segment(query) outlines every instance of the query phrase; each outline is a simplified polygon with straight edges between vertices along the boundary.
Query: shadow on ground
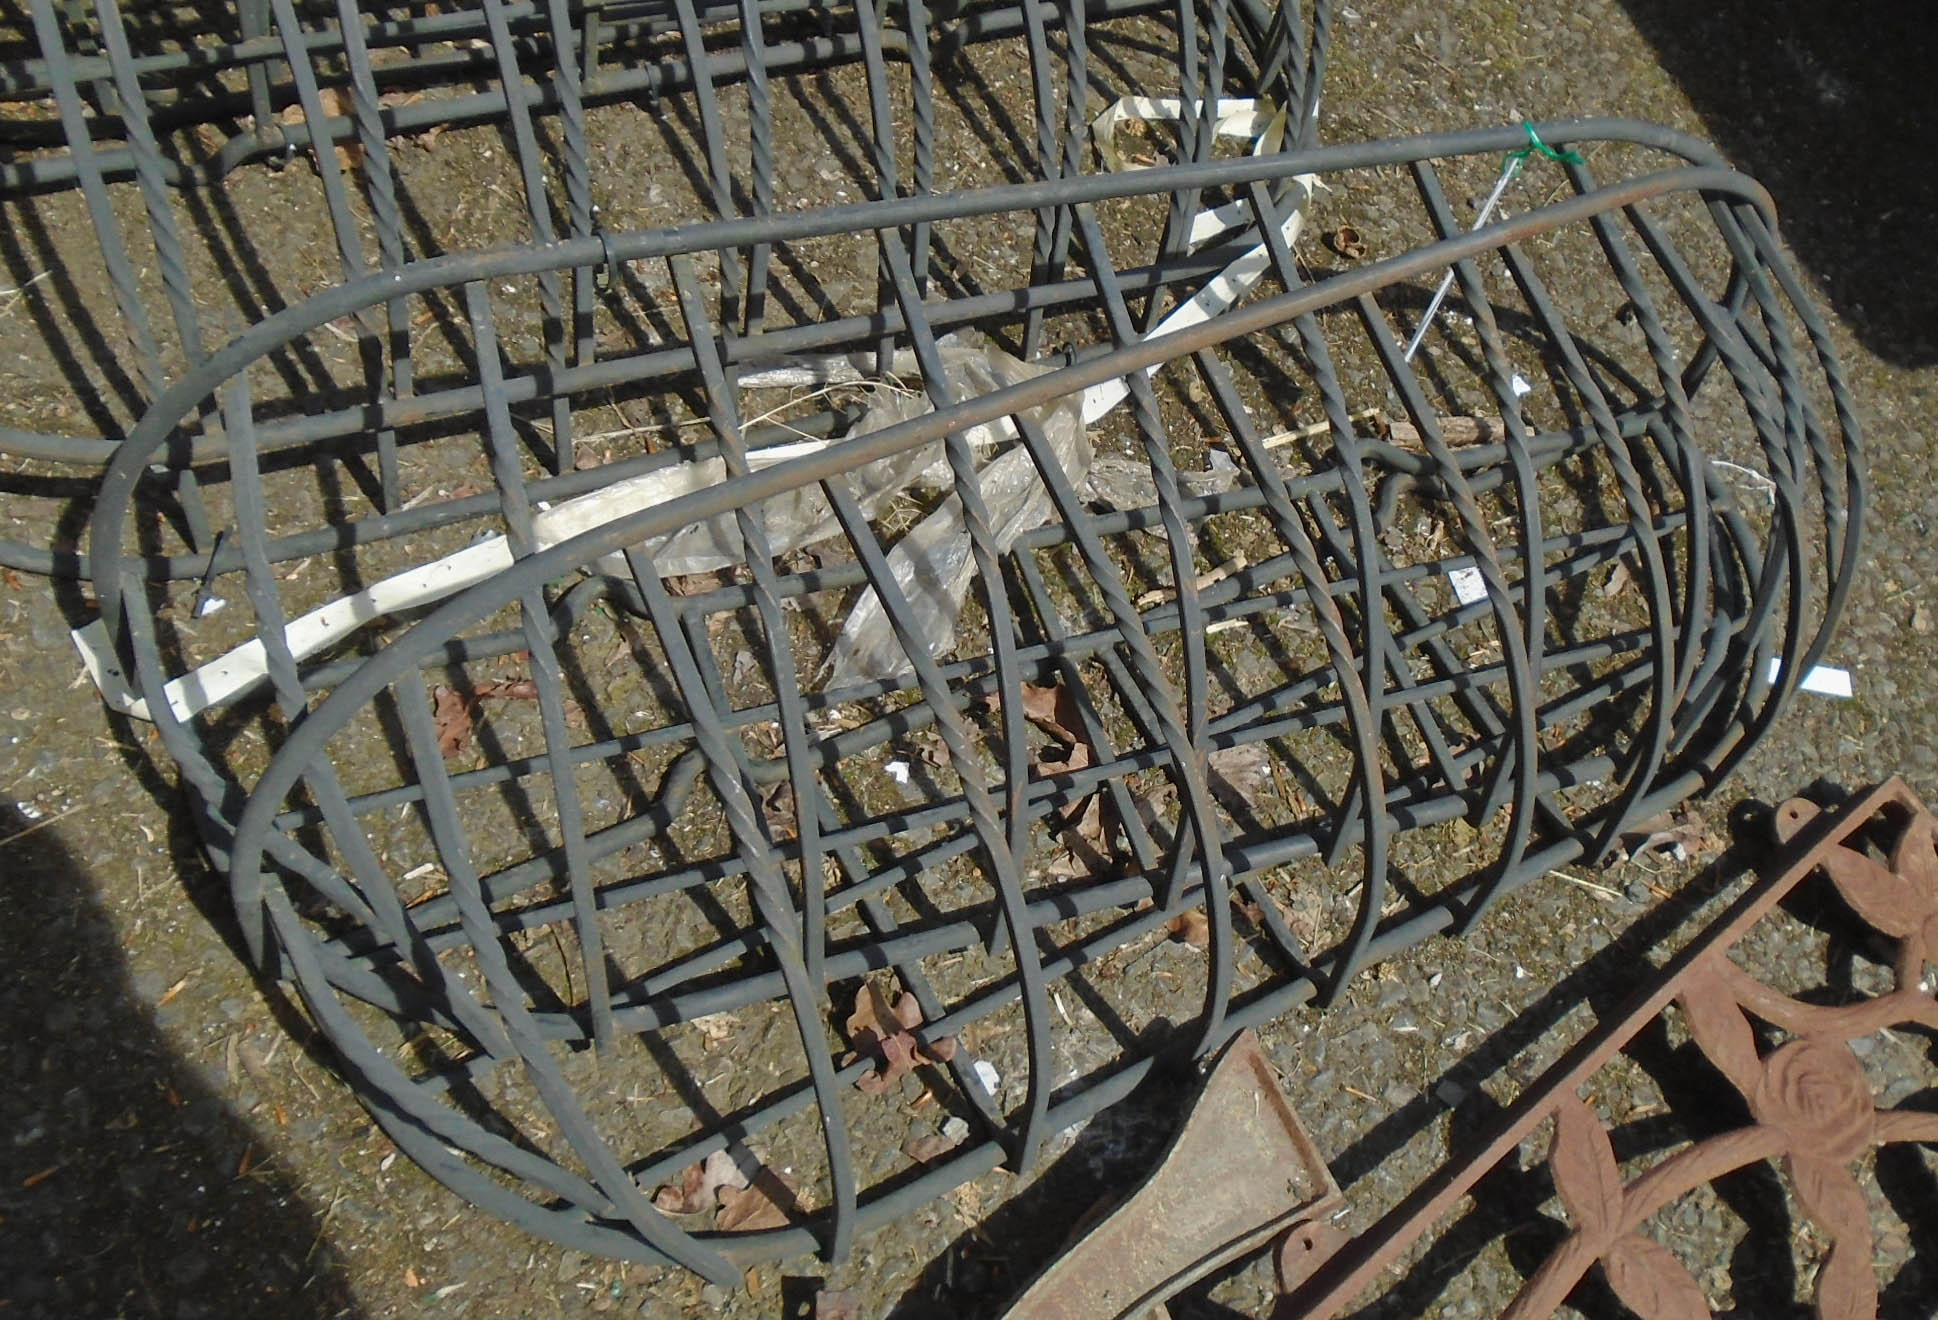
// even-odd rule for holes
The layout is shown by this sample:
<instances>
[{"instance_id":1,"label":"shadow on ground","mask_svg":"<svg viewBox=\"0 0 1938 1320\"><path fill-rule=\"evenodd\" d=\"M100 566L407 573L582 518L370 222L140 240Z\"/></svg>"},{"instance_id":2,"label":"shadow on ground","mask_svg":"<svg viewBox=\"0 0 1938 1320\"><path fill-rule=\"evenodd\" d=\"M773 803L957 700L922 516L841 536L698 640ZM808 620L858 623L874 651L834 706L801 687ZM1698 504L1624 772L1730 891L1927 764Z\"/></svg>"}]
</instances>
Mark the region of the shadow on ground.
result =
<instances>
[{"instance_id":1,"label":"shadow on ground","mask_svg":"<svg viewBox=\"0 0 1938 1320\"><path fill-rule=\"evenodd\" d=\"M10 807L0 809L0 1017L0 1255L0 1311L10 1320L44 1316L211 1317L270 1316L322 1320L359 1314L354 1295L332 1259L317 1210L303 1201L242 1120L177 1057L154 1026L154 1010L132 986L115 927L97 901L94 885L59 841L58 826L36 830Z\"/></svg>"},{"instance_id":2,"label":"shadow on ground","mask_svg":"<svg viewBox=\"0 0 1938 1320\"><path fill-rule=\"evenodd\" d=\"M1938 29L1929 0L1872 0L1852 5L1826 5L1813 0L1720 0L1702 5L1676 0L1621 0L1634 22L1701 116L1710 135L1733 162L1764 183L1777 200L1785 240L1818 280L1823 293L1870 351L1898 366L1938 364L1938 327L1930 315L1930 290L1938 286L1938 247L1930 239L1930 218L1938 212L1938 175L1930 167L1930 144L1938 131Z\"/></svg>"},{"instance_id":3,"label":"shadow on ground","mask_svg":"<svg viewBox=\"0 0 1938 1320\"><path fill-rule=\"evenodd\" d=\"M1452 1108L1446 1149L1462 1153L1484 1146L1504 1111L1482 1086L1585 1005L1601 1020L1617 1013L1637 988L1639 968L1651 967L1663 948L1679 945L1716 917L1695 921L1706 904L1773 862L1769 807L1746 801L1730 812L1730 851L1634 920L1625 931L1484 1039L1413 1099L1374 1124L1329 1163L1350 1202L1376 1189L1380 1173ZM1168 1070L1094 1121L1071 1150L1030 1187L955 1241L903 1296L896 1317L926 1316L945 1303L957 1317L998 1317L1031 1277L1070 1245L1072 1222L1093 1205L1110 1206L1153 1169L1196 1090L1188 1075ZM1470 1207L1444 1221L1429 1245L1383 1282L1377 1297L1352 1313L1361 1320L1396 1320L1454 1312L1470 1302L1462 1269L1496 1241L1505 1241L1514 1275L1494 1283L1506 1301L1566 1236L1564 1223L1542 1212L1554 1193L1544 1168L1524 1172L1510 1158L1481 1180ZM1747 1219L1768 1231L1757 1246L1784 1242L1795 1226L1781 1209L1784 1197L1766 1169L1738 1179L1728 1191ZM1217 1299L1220 1283L1254 1266L1253 1252L1168 1299L1173 1320L1245 1320L1246 1313ZM1647 1133L1656 1146L1670 1147L1744 1120L1727 1104L1710 1113L1699 1095L1684 1094L1674 1113L1694 1120L1693 1129L1671 1116ZM1703 1070L1690 1048L1671 1059L1658 1027L1639 1052L1666 1086ZM1757 1306L1736 1315L1789 1316L1775 1300L1775 1285L1794 1282L1778 1265L1759 1264ZM1602 1284L1592 1280L1572 1298L1580 1313L1602 1320L1628 1315ZM1827 808L1849 797L1840 787L1819 783L1808 794ZM1435 1171L1431 1160L1385 1193L1409 1190ZM1335 1261L1337 1274L1359 1263L1349 1249ZM1322 1292L1332 1274L1323 1271L1303 1300ZM1752 1271L1745 1268L1738 1288L1749 1293ZM1924 1280L1921 1270L1909 1275L1907 1287Z\"/></svg>"}]
</instances>

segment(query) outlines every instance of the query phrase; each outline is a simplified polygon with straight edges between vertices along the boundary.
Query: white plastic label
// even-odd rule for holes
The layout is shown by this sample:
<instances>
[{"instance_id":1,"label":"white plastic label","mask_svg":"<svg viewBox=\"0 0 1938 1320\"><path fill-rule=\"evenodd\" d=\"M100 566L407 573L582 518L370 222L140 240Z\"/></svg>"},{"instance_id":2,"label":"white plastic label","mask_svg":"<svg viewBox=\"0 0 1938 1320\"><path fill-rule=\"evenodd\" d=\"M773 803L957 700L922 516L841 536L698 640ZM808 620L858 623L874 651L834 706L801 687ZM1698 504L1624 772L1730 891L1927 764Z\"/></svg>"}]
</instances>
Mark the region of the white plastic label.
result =
<instances>
[{"instance_id":1,"label":"white plastic label","mask_svg":"<svg viewBox=\"0 0 1938 1320\"><path fill-rule=\"evenodd\" d=\"M1487 598L1488 593L1484 578L1477 566L1471 565L1449 572L1448 577L1458 600L1462 605L1470 605Z\"/></svg>"},{"instance_id":2,"label":"white plastic label","mask_svg":"<svg viewBox=\"0 0 1938 1320\"><path fill-rule=\"evenodd\" d=\"M1848 670L1820 665L1812 668L1804 674L1798 685L1801 690L1828 697L1848 699L1854 696L1852 676ZM1768 667L1768 680L1773 686L1781 680L1782 663L1779 657L1771 657Z\"/></svg>"}]
</instances>

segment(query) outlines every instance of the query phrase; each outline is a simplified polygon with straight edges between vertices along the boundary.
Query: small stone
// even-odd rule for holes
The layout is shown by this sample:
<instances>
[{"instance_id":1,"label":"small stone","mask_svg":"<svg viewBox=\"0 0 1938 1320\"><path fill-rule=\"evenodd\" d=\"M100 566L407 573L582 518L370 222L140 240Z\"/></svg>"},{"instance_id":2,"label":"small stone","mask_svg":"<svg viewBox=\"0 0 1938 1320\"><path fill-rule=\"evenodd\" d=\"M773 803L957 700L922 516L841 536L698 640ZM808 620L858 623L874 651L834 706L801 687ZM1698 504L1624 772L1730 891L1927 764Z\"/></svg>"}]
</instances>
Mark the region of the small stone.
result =
<instances>
[{"instance_id":1,"label":"small stone","mask_svg":"<svg viewBox=\"0 0 1938 1320\"><path fill-rule=\"evenodd\" d=\"M951 1116L941 1125L941 1132L943 1136L953 1142L960 1142L969 1136L970 1128L968 1122L960 1116Z\"/></svg>"},{"instance_id":2,"label":"small stone","mask_svg":"<svg viewBox=\"0 0 1938 1320\"><path fill-rule=\"evenodd\" d=\"M709 1283L702 1287L700 1296L703 1303L711 1307L719 1308L725 1305L730 1295L726 1289L716 1284Z\"/></svg>"},{"instance_id":3,"label":"small stone","mask_svg":"<svg viewBox=\"0 0 1938 1320\"><path fill-rule=\"evenodd\" d=\"M1891 1082L1879 1097L1878 1108L1883 1109L1891 1109L1925 1089L1922 1079L1912 1076L1902 1076Z\"/></svg>"},{"instance_id":4,"label":"small stone","mask_svg":"<svg viewBox=\"0 0 1938 1320\"><path fill-rule=\"evenodd\" d=\"M559 1257L556 1269L557 1279L561 1282L569 1282L576 1278L583 1268L586 1259L584 1253L574 1250L567 1250Z\"/></svg>"},{"instance_id":5,"label":"small stone","mask_svg":"<svg viewBox=\"0 0 1938 1320\"><path fill-rule=\"evenodd\" d=\"M1934 630L1934 623L1931 613L1925 605L1921 603L1915 606L1911 615L1910 624L1913 632L1919 635L1930 635Z\"/></svg>"},{"instance_id":6,"label":"small stone","mask_svg":"<svg viewBox=\"0 0 1938 1320\"><path fill-rule=\"evenodd\" d=\"M72 643L66 635L62 622L63 616L59 610L53 607L29 611L29 632L34 645L43 651L56 649L64 645L71 649Z\"/></svg>"},{"instance_id":7,"label":"small stone","mask_svg":"<svg viewBox=\"0 0 1938 1320\"><path fill-rule=\"evenodd\" d=\"M208 1273L211 1263L207 1255L201 1251L187 1250L172 1253L164 1267L164 1271L171 1282L183 1287L191 1287L200 1282Z\"/></svg>"},{"instance_id":8,"label":"small stone","mask_svg":"<svg viewBox=\"0 0 1938 1320\"><path fill-rule=\"evenodd\" d=\"M1378 1027L1371 1023L1364 1023L1348 1032L1339 1042L1357 1056L1363 1056L1376 1052L1382 1043L1383 1034Z\"/></svg>"},{"instance_id":9,"label":"small stone","mask_svg":"<svg viewBox=\"0 0 1938 1320\"><path fill-rule=\"evenodd\" d=\"M1468 1089L1451 1080L1443 1080L1434 1087L1433 1096L1438 1102L1450 1109L1457 1108L1468 1097Z\"/></svg>"},{"instance_id":10,"label":"small stone","mask_svg":"<svg viewBox=\"0 0 1938 1320\"><path fill-rule=\"evenodd\" d=\"M372 1209L360 1201L353 1198L346 1198L333 1203L339 1215L344 1215L363 1224L376 1224L382 1222L385 1217L383 1213Z\"/></svg>"},{"instance_id":11,"label":"small stone","mask_svg":"<svg viewBox=\"0 0 1938 1320\"><path fill-rule=\"evenodd\" d=\"M1409 1086L1396 1082L1387 1086L1382 1093L1382 1097L1388 1106L1395 1110L1403 1109L1418 1098L1418 1092Z\"/></svg>"},{"instance_id":12,"label":"small stone","mask_svg":"<svg viewBox=\"0 0 1938 1320\"><path fill-rule=\"evenodd\" d=\"M832 1290L822 1289L815 1294L813 1320L858 1320L861 1315L861 1298L859 1293L851 1290Z\"/></svg>"}]
</instances>

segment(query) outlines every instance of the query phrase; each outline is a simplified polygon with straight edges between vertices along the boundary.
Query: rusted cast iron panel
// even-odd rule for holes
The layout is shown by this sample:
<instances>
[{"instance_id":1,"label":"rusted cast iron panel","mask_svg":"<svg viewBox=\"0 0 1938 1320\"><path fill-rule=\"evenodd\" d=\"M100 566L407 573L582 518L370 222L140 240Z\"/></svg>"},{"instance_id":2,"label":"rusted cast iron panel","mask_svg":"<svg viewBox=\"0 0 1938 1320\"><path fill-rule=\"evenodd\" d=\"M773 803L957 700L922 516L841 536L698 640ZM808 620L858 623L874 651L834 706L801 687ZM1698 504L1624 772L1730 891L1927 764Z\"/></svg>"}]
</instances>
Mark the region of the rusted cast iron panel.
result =
<instances>
[{"instance_id":1,"label":"rusted cast iron panel","mask_svg":"<svg viewBox=\"0 0 1938 1320\"><path fill-rule=\"evenodd\" d=\"M1854 1172L1876 1148L1895 1143L1938 1141L1938 1114L1880 1106L1851 1043L1898 1026L1938 1027L1938 1007L1923 977L1938 947L1938 822L1896 778L1829 822L1808 802L1793 799L1778 810L1777 829L1795 859L1755 887L1615 1014L1580 1042L1513 1105L1475 1155L1447 1165L1372 1229L1357 1238L1280 1306L1279 1320L1326 1320L1345 1311L1537 1130L1552 1123L1547 1163L1571 1232L1529 1278L1502 1320L1538 1320L1554 1313L1591 1274L1597 1274L1629 1310L1646 1317L1708 1317L1712 1300L1673 1251L1643 1231L1652 1216L1715 1180L1766 1161L1774 1164L1825 1249L1816 1263L1814 1301L1821 1317L1874 1317L1880 1303L1869 1207ZM1750 1124L1693 1142L1630 1178L1617 1162L1608 1132L1582 1093L1615 1057L1672 1009L1691 1041L1748 1108ZM1758 980L1731 959L1731 950L1809 878L1822 874L1846 906L1894 949L1894 985L1888 992L1835 1005L1807 1004ZM1881 827L1891 840L1882 862L1863 851Z\"/></svg>"},{"instance_id":2,"label":"rusted cast iron panel","mask_svg":"<svg viewBox=\"0 0 1938 1320\"><path fill-rule=\"evenodd\" d=\"M1145 1183L1033 1282L1008 1313L1007 1320L1109 1320L1141 1314L1218 1267L1240 1257L1291 1226L1289 1236L1319 1223L1341 1204L1340 1193L1324 1161L1297 1118L1255 1036L1248 1029L1224 1051L1168 1154Z\"/></svg>"}]
</instances>

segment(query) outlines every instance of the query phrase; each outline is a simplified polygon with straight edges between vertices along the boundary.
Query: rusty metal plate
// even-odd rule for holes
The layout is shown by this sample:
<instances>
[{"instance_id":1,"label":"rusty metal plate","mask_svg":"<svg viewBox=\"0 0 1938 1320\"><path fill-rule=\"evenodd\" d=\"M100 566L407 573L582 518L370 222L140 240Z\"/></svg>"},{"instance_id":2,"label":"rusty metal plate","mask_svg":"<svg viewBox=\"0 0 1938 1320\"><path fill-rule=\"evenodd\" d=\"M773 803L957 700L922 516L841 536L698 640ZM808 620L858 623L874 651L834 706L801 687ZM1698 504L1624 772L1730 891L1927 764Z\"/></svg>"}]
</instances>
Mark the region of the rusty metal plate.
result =
<instances>
[{"instance_id":1,"label":"rusty metal plate","mask_svg":"<svg viewBox=\"0 0 1938 1320\"><path fill-rule=\"evenodd\" d=\"M1286 1097L1253 1032L1237 1035L1219 1057L1174 1144L1144 1184L1033 1282L1008 1312L1008 1320L1113 1320L1146 1311L1203 1276L1297 1226L1320 1221L1342 1203L1338 1187Z\"/></svg>"},{"instance_id":2,"label":"rusty metal plate","mask_svg":"<svg viewBox=\"0 0 1938 1320\"><path fill-rule=\"evenodd\" d=\"M1852 1044L1895 1027L1938 1028L1938 1008L1924 974L1938 947L1938 823L1901 781L1893 779L1830 820L1802 799L1779 807L1776 826L1792 860L1755 885L1612 1016L1604 1020L1524 1093L1471 1155L1447 1164L1369 1231L1342 1247L1279 1306L1278 1320L1328 1320L1364 1297L1530 1135L1551 1124L1547 1165L1569 1229L1502 1314L1505 1320L1537 1320L1552 1315L1594 1274L1635 1315L1672 1320L1707 1318L1715 1302L1675 1252L1645 1231L1653 1216L1718 1179L1755 1165L1773 1164L1814 1232L1796 1237L1816 1241L1813 1293L1817 1315L1853 1320L1878 1314L1879 1289L1869 1207L1856 1175L1881 1146L1938 1141L1938 1113L1880 1105ZM1749 1111L1749 1124L1692 1141L1633 1177L1624 1173L1603 1123L1581 1092L1621 1052L1672 1009L1696 1049ZM1891 989L1831 1005L1804 1002L1755 978L1728 955L1806 880L1818 875L1893 955ZM1302 1262L1317 1252L1304 1241L1287 1250ZM1881 837L1890 840L1877 858L1865 846Z\"/></svg>"}]
</instances>

